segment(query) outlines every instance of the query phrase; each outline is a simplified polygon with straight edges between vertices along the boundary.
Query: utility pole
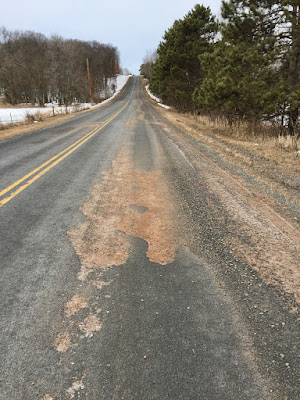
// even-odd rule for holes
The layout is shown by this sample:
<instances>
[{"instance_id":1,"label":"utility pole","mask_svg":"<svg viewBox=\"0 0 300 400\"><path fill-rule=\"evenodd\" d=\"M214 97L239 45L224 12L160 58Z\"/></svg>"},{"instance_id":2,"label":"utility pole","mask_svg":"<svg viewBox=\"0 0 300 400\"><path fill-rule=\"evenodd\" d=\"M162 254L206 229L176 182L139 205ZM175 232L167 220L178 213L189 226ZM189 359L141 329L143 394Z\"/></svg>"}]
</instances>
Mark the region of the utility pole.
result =
<instances>
[{"instance_id":1,"label":"utility pole","mask_svg":"<svg viewBox=\"0 0 300 400\"><path fill-rule=\"evenodd\" d=\"M86 60L87 66L88 80L89 84L90 98L91 106L93 105L92 92L91 81L90 76L89 63L89 59L87 58Z\"/></svg>"}]
</instances>

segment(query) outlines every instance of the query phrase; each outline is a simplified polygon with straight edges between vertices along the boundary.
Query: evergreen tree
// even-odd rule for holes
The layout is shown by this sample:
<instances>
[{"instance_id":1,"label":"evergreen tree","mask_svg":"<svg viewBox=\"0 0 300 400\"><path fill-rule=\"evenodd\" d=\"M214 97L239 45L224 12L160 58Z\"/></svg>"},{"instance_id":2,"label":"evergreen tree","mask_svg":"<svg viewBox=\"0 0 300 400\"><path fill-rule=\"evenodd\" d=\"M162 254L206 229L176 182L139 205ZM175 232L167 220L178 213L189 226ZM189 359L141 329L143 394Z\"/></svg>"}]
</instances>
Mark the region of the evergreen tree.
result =
<instances>
[{"instance_id":1,"label":"evergreen tree","mask_svg":"<svg viewBox=\"0 0 300 400\"><path fill-rule=\"evenodd\" d=\"M173 25L165 34L157 50L158 58L153 66L150 84L151 91L160 97L163 101L181 111L190 111L194 110L195 106L192 95L195 87L201 84L203 77L203 72L200 65L198 55L210 51L218 27L209 7L205 8L204 6L197 5L182 19L175 21Z\"/></svg>"},{"instance_id":2,"label":"evergreen tree","mask_svg":"<svg viewBox=\"0 0 300 400\"><path fill-rule=\"evenodd\" d=\"M202 86L195 91L194 98L198 103L201 109L221 112L231 120L236 117L250 120L271 119L281 116L283 122L287 119L290 133L296 132L299 110L300 90L299 86L300 46L300 35L299 2L294 0L288 1L261 0L257 1L247 1L231 0L222 4L222 15L226 22L222 24L222 41L216 45L213 54L204 54L200 58L206 76Z\"/></svg>"}]
</instances>

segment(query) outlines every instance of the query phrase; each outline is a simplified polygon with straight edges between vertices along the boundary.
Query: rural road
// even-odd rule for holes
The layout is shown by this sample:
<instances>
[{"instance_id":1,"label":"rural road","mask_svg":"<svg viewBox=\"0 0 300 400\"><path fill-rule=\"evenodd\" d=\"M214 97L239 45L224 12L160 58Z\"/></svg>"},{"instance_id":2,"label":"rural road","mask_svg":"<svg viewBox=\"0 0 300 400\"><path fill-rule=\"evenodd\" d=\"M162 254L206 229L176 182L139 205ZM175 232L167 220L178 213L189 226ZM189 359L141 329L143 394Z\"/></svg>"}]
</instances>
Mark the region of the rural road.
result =
<instances>
[{"instance_id":1,"label":"rural road","mask_svg":"<svg viewBox=\"0 0 300 400\"><path fill-rule=\"evenodd\" d=\"M283 287L272 285L265 275L247 263L243 255L255 247L250 238L262 236L266 246L264 262L272 256L275 279L285 261L296 266L297 248L295 228L269 208L254 202L254 194L221 168L203 147L166 120L146 96L140 79L132 76L123 94L111 103L99 109L79 115L61 124L0 142L0 229L1 274L0 399L56 400L60 399L119 400L156 400L299 399L299 318L292 295L299 290L287 278ZM278 241L286 244L280 263L276 258ZM256 252L258 264L262 250Z\"/></svg>"}]
</instances>

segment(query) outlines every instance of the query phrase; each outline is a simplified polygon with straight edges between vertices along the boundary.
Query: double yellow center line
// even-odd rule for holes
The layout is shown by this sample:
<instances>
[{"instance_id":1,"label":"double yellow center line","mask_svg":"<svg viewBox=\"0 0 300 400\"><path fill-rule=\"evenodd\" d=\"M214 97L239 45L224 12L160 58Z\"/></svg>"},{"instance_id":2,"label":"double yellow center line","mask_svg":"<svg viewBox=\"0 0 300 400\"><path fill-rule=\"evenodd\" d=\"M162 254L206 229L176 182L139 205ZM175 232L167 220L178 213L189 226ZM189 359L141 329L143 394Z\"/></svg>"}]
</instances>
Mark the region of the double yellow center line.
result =
<instances>
[{"instance_id":1,"label":"double yellow center line","mask_svg":"<svg viewBox=\"0 0 300 400\"><path fill-rule=\"evenodd\" d=\"M72 153L95 135L101 130L115 118L129 105L129 100L125 105L114 114L105 121L101 126L94 129L90 132L85 135L80 139L56 155L21 178L13 183L9 186L0 191L0 208L38 179L51 169L58 164ZM12 190L18 188L14 191ZM6 193L8 195L5 197ZM9 194L7 193L12 192Z\"/></svg>"}]
</instances>

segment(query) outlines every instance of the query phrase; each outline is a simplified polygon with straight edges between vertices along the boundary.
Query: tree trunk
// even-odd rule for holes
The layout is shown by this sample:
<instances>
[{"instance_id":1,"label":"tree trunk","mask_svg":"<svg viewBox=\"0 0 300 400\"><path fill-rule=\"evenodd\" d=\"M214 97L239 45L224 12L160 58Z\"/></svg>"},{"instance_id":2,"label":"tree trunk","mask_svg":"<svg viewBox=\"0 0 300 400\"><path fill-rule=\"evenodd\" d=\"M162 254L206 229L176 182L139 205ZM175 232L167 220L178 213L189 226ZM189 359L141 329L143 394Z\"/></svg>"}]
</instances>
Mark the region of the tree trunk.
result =
<instances>
[{"instance_id":1,"label":"tree trunk","mask_svg":"<svg viewBox=\"0 0 300 400\"><path fill-rule=\"evenodd\" d=\"M299 83L300 54L300 11L299 13L300 6L296 4L293 4L292 17L292 47L290 60L289 71L290 90L293 90ZM291 105L291 108L289 114L288 129L290 134L294 136L296 128L299 115L299 102L298 105Z\"/></svg>"}]
</instances>

